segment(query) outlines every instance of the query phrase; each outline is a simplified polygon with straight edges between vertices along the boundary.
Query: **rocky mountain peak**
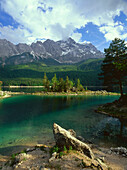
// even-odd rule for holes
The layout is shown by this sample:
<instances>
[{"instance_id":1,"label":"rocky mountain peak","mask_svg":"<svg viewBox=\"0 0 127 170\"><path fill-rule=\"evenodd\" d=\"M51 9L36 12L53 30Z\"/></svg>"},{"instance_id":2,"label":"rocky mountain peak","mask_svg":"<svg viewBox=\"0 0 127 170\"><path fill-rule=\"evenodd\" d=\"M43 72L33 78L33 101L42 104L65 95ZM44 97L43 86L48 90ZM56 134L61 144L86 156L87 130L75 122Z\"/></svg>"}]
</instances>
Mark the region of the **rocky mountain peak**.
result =
<instances>
[{"instance_id":1,"label":"rocky mountain peak","mask_svg":"<svg viewBox=\"0 0 127 170\"><path fill-rule=\"evenodd\" d=\"M31 52L32 50L32 48L28 45L24 43L20 43L16 45L17 51L20 53L18 54L26 52Z\"/></svg>"},{"instance_id":2,"label":"rocky mountain peak","mask_svg":"<svg viewBox=\"0 0 127 170\"><path fill-rule=\"evenodd\" d=\"M28 45L24 43L20 43L16 45L13 44L5 39L0 39L0 57L3 58L3 57L8 59L8 61L11 56L15 56L18 55L18 58L20 54L22 57L22 53L26 53L27 52L31 55L30 58L30 60L33 55L33 60L30 61L34 62L34 59L39 60L43 58L51 58L61 63L75 63L80 62L87 59L92 58L103 58L104 56L104 54L98 50L97 49L95 46L90 43L84 44L76 43L73 39L69 37L67 40L61 40L56 42L52 40L48 39L44 42L38 41L35 43L30 44L32 45ZM29 58L29 56L27 59L28 62ZM22 58L21 63L23 60Z\"/></svg>"},{"instance_id":3,"label":"rocky mountain peak","mask_svg":"<svg viewBox=\"0 0 127 170\"><path fill-rule=\"evenodd\" d=\"M69 37L66 42L70 44L75 44L76 42L70 37Z\"/></svg>"},{"instance_id":4,"label":"rocky mountain peak","mask_svg":"<svg viewBox=\"0 0 127 170\"><path fill-rule=\"evenodd\" d=\"M42 42L40 41L35 42L37 43L33 43L32 42L31 47L33 51L36 55L40 55L41 56L46 53L46 51L44 47Z\"/></svg>"}]
</instances>

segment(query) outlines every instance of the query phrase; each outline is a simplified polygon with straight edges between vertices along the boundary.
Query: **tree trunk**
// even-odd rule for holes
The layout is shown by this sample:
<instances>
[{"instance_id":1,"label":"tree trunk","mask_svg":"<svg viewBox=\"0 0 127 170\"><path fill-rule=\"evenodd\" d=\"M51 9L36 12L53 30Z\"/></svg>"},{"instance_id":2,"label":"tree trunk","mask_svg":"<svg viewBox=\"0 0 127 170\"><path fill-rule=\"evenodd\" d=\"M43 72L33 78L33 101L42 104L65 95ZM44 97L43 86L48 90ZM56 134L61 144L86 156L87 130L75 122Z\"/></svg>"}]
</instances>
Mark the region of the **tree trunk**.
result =
<instances>
[{"instance_id":1,"label":"tree trunk","mask_svg":"<svg viewBox=\"0 0 127 170\"><path fill-rule=\"evenodd\" d=\"M121 96L123 96L123 92L122 83L120 79L119 83Z\"/></svg>"}]
</instances>

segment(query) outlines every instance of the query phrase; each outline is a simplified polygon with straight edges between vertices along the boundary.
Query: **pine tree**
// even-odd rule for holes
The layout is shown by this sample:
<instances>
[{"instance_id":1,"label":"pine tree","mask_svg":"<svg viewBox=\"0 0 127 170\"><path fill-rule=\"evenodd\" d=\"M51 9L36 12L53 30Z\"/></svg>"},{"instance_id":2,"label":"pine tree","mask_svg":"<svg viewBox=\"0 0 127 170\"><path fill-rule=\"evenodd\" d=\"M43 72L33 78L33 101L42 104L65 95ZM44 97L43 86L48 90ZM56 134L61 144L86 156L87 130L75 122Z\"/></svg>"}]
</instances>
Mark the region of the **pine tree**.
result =
<instances>
[{"instance_id":1,"label":"pine tree","mask_svg":"<svg viewBox=\"0 0 127 170\"><path fill-rule=\"evenodd\" d=\"M115 38L110 44L109 48L105 49L104 50L105 54L105 58L102 65L102 73L100 75L100 79L103 79L104 81L104 85L110 86L113 85L119 85L120 89L121 96L123 96L123 91L122 84L125 80L127 76L127 47L125 41L117 38Z\"/></svg>"},{"instance_id":2,"label":"pine tree","mask_svg":"<svg viewBox=\"0 0 127 170\"><path fill-rule=\"evenodd\" d=\"M70 77L66 76L65 85L65 92L68 92L69 90L69 78Z\"/></svg>"},{"instance_id":3,"label":"pine tree","mask_svg":"<svg viewBox=\"0 0 127 170\"><path fill-rule=\"evenodd\" d=\"M58 90L58 81L55 73L54 76L51 81L52 83L52 87L51 88L53 92L59 91Z\"/></svg>"},{"instance_id":4,"label":"pine tree","mask_svg":"<svg viewBox=\"0 0 127 170\"><path fill-rule=\"evenodd\" d=\"M42 81L43 81L43 85L46 86L47 78L46 73L44 73L44 77Z\"/></svg>"},{"instance_id":5,"label":"pine tree","mask_svg":"<svg viewBox=\"0 0 127 170\"><path fill-rule=\"evenodd\" d=\"M76 85L77 91L83 91L84 89L80 82L80 79L77 79L77 87Z\"/></svg>"},{"instance_id":6,"label":"pine tree","mask_svg":"<svg viewBox=\"0 0 127 170\"><path fill-rule=\"evenodd\" d=\"M65 85L65 92L67 92L73 89L73 85L74 85L73 81L70 81L68 76L66 76Z\"/></svg>"},{"instance_id":7,"label":"pine tree","mask_svg":"<svg viewBox=\"0 0 127 170\"><path fill-rule=\"evenodd\" d=\"M64 78L60 78L59 80L58 87L58 91L60 92L64 91L64 87L65 83L63 79Z\"/></svg>"},{"instance_id":8,"label":"pine tree","mask_svg":"<svg viewBox=\"0 0 127 170\"><path fill-rule=\"evenodd\" d=\"M43 84L43 85L48 92L50 88L50 82L47 77L46 74L47 73L44 73Z\"/></svg>"}]
</instances>

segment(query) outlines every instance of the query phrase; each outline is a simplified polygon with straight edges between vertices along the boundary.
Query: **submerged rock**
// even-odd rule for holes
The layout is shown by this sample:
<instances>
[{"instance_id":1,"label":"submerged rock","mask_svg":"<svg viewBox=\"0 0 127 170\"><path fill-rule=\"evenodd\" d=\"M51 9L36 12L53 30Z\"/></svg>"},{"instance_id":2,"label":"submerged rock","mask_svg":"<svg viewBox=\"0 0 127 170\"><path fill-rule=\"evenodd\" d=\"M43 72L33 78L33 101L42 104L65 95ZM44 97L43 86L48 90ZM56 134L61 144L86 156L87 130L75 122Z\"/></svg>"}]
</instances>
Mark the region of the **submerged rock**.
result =
<instances>
[{"instance_id":1,"label":"submerged rock","mask_svg":"<svg viewBox=\"0 0 127 170\"><path fill-rule=\"evenodd\" d=\"M56 142L56 145L61 148L63 148L65 145L68 149L71 145L73 149L83 152L85 155L92 159L94 159L94 155L92 151L88 145L75 138L75 137L70 134L70 132L69 132L58 125L54 123L53 128L54 137Z\"/></svg>"}]
</instances>

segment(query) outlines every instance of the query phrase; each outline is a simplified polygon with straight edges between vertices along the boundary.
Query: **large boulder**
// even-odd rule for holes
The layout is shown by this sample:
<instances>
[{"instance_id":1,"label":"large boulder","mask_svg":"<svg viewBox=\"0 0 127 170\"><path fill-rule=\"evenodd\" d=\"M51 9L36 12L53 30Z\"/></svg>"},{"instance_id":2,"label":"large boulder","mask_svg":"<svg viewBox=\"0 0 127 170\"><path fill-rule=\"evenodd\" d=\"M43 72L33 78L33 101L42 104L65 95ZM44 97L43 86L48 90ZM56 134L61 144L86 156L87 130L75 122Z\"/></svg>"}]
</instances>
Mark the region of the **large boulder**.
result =
<instances>
[{"instance_id":1,"label":"large boulder","mask_svg":"<svg viewBox=\"0 0 127 170\"><path fill-rule=\"evenodd\" d=\"M76 137L72 136L70 132L64 129L55 123L54 122L53 129L54 136L56 143L56 144L58 147L63 148L65 145L68 149L71 145L73 149L83 152L85 155L92 159L94 159L94 155L92 151L88 145L75 138Z\"/></svg>"}]
</instances>

